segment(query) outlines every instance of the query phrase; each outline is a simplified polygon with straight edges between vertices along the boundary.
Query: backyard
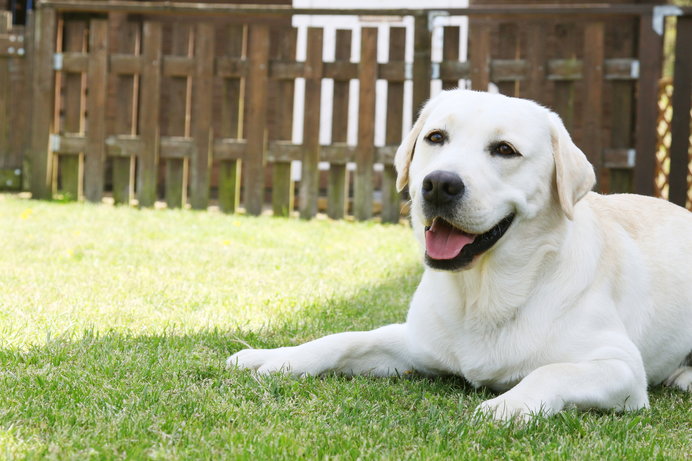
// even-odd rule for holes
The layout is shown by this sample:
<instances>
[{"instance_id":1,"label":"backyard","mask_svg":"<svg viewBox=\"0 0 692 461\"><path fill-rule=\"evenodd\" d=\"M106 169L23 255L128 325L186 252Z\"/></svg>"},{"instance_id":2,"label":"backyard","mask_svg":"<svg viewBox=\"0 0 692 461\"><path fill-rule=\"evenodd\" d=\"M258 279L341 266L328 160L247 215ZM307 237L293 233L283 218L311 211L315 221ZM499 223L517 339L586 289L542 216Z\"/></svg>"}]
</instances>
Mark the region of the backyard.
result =
<instances>
[{"instance_id":1,"label":"backyard","mask_svg":"<svg viewBox=\"0 0 692 461\"><path fill-rule=\"evenodd\" d=\"M429 378L413 375L392 379L326 377L298 379L276 376L259 379L250 373L225 369L225 357L243 347L272 347L295 344L338 331L368 329L405 319L407 304L421 274L415 242L407 226L319 219L308 221L180 210L161 210L36 201L0 193L0 457L12 459L301 459L688 459L692 444L689 394L662 388L651 390L651 409L627 414L569 411L549 419L537 419L525 425L502 425L474 417L474 408L492 393L471 387L460 378Z\"/></svg>"}]
</instances>

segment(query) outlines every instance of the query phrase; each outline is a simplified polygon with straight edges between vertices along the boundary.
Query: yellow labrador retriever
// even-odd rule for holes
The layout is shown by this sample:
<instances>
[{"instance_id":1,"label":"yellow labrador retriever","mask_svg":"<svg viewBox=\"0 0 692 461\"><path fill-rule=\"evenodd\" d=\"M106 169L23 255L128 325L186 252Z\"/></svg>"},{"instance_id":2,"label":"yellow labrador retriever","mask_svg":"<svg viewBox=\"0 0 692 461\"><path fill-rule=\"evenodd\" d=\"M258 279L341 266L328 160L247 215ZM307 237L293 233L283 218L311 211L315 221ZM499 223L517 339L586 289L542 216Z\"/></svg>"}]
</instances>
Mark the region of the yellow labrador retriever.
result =
<instances>
[{"instance_id":1,"label":"yellow labrador retriever","mask_svg":"<svg viewBox=\"0 0 692 461\"><path fill-rule=\"evenodd\" d=\"M531 101L478 92L455 90L443 92L429 101L395 155L399 190L408 184L412 200L412 223L426 268L404 324L389 325L369 332L351 332L332 335L298 346L267 350L245 349L228 358L228 365L255 370L259 373L281 372L297 375L317 375L330 372L387 376L414 370L426 374L459 374L477 386L486 386L502 394L481 404L480 410L498 419L554 414L567 406L624 410L648 407L647 386L665 383L691 392L692 384L692 213L662 200L633 195L603 196L590 192L594 184L593 168L572 140L557 115Z\"/></svg>"}]
</instances>

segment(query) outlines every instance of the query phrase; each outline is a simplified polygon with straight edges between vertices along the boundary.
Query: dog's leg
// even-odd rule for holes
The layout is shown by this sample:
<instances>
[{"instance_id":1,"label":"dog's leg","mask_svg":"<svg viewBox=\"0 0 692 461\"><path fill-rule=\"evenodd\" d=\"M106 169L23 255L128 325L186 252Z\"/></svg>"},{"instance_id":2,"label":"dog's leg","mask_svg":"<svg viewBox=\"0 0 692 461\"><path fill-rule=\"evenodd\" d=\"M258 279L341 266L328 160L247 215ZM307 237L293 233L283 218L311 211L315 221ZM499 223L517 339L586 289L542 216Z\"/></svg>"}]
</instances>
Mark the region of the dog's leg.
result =
<instances>
[{"instance_id":1,"label":"dog's leg","mask_svg":"<svg viewBox=\"0 0 692 461\"><path fill-rule=\"evenodd\" d=\"M666 380L664 384L672 387L676 387L684 391L692 392L692 353L690 353L683 362L680 367L673 372Z\"/></svg>"},{"instance_id":2,"label":"dog's leg","mask_svg":"<svg viewBox=\"0 0 692 461\"><path fill-rule=\"evenodd\" d=\"M413 369L406 341L405 324L395 324L365 332L349 332L330 335L298 346L273 349L245 349L227 358L227 366L254 370L260 374L282 372L296 376L311 375L318 375L331 372L349 375L359 375L388 376L406 373Z\"/></svg>"},{"instance_id":3,"label":"dog's leg","mask_svg":"<svg viewBox=\"0 0 692 461\"><path fill-rule=\"evenodd\" d=\"M623 358L607 358L606 354L602 357L583 362L550 364L538 368L529 374L513 388L496 398L484 402L479 406L479 411L500 420L506 420L515 418L526 419L539 414L547 416L561 411L565 406L574 405L580 408L594 408L622 410L633 410L648 407L647 385L646 378L641 358L623 354L617 350L605 351L611 357L621 355Z\"/></svg>"}]
</instances>

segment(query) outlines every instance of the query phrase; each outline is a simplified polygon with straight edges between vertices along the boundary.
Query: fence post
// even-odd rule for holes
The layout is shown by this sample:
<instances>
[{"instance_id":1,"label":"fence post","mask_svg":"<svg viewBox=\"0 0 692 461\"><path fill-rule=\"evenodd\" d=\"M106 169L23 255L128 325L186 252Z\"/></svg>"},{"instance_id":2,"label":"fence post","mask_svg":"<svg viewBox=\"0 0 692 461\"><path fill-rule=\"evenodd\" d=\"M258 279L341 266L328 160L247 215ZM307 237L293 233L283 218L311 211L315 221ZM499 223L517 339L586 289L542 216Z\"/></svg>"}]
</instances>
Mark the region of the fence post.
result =
<instances>
[{"instance_id":1,"label":"fence post","mask_svg":"<svg viewBox=\"0 0 692 461\"><path fill-rule=\"evenodd\" d=\"M247 148L243 174L245 179L245 208L250 215L261 215L264 198L264 171L267 129L267 95L269 44L269 26L265 24L250 24L248 55L249 65L245 105L248 109L246 126L247 132Z\"/></svg>"},{"instance_id":2,"label":"fence post","mask_svg":"<svg viewBox=\"0 0 692 461\"><path fill-rule=\"evenodd\" d=\"M673 84L673 117L671 125L670 169L669 178L669 201L679 205L685 207L688 196L688 183L687 179L689 167L690 112L692 99L692 56L689 47L692 42L692 16L678 16L677 23L675 53L675 64Z\"/></svg>"},{"instance_id":3,"label":"fence post","mask_svg":"<svg viewBox=\"0 0 692 461\"><path fill-rule=\"evenodd\" d=\"M53 57L56 33L56 11L49 7L40 6L35 10L34 23L34 41L33 46L34 60L32 70L32 97L31 154L31 187L32 197L36 199L48 199L52 197L53 157L49 144L53 117L54 93L54 82Z\"/></svg>"},{"instance_id":4,"label":"fence post","mask_svg":"<svg viewBox=\"0 0 692 461\"><path fill-rule=\"evenodd\" d=\"M634 170L634 189L636 193L646 195L654 195L654 176L656 169L656 155L657 129L656 124L658 109L658 84L661 73L663 38L654 31L652 23L652 14L645 14L640 16L639 33L638 41L640 74L638 85L636 111L636 158Z\"/></svg>"},{"instance_id":5,"label":"fence post","mask_svg":"<svg viewBox=\"0 0 692 461\"><path fill-rule=\"evenodd\" d=\"M208 207L210 183L210 153L213 142L212 117L213 101L214 53L214 26L210 23L201 23L196 26L194 40L195 70L193 82L193 125L192 132L196 146L190 164L190 201L193 209L204 209Z\"/></svg>"},{"instance_id":6,"label":"fence post","mask_svg":"<svg viewBox=\"0 0 692 461\"><path fill-rule=\"evenodd\" d=\"M361 45L360 60L358 68L359 79L358 138L356 153L356 170L354 178L354 216L359 220L366 220L372 218L373 208L373 177L374 155L374 134L375 116L377 65L377 42L378 28L364 27L361 31Z\"/></svg>"},{"instance_id":7,"label":"fence post","mask_svg":"<svg viewBox=\"0 0 692 461\"><path fill-rule=\"evenodd\" d=\"M88 83L87 103L88 129L86 133L86 145L84 169L84 192L86 199L92 202L100 202L102 198L104 189L105 138L106 132L106 94L108 51L108 25L106 20L99 19L90 21L89 38L89 51L87 75Z\"/></svg>"}]
</instances>

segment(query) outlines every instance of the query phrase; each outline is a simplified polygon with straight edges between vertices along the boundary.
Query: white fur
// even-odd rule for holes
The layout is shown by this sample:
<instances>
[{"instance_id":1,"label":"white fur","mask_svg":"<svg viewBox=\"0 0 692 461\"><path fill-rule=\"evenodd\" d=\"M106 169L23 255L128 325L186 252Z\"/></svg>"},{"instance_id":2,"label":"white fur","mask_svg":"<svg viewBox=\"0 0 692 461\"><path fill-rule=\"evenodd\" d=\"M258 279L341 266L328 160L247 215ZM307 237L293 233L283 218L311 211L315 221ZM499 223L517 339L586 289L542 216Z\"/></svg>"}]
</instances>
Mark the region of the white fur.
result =
<instances>
[{"instance_id":1,"label":"white fur","mask_svg":"<svg viewBox=\"0 0 692 461\"><path fill-rule=\"evenodd\" d=\"M396 375L414 370L426 374L459 374L478 386L486 386L502 394L481 404L480 410L498 419L557 413L567 406L627 410L648 407L647 386L665 382L687 391L692 390L692 368L684 364L692 349L692 213L662 200L632 195L602 196L589 192L594 182L593 171L582 152L573 144L558 116L531 101L454 89L431 99L397 153L398 187L410 186L413 228L424 252L424 216L420 191L424 176L435 170L447 170L460 175L466 187L455 224L471 233L484 233L512 211L517 216L504 237L460 272L443 272L427 268L412 300L406 323L388 326L368 332L338 333L295 347L266 350L243 350L228 358L228 364L265 373L281 371L296 375L336 372L348 374ZM489 153L488 144L500 140L510 142L523 156L506 159ZM433 129L443 129L450 135L445 145L432 145L423 139Z\"/></svg>"}]
</instances>

